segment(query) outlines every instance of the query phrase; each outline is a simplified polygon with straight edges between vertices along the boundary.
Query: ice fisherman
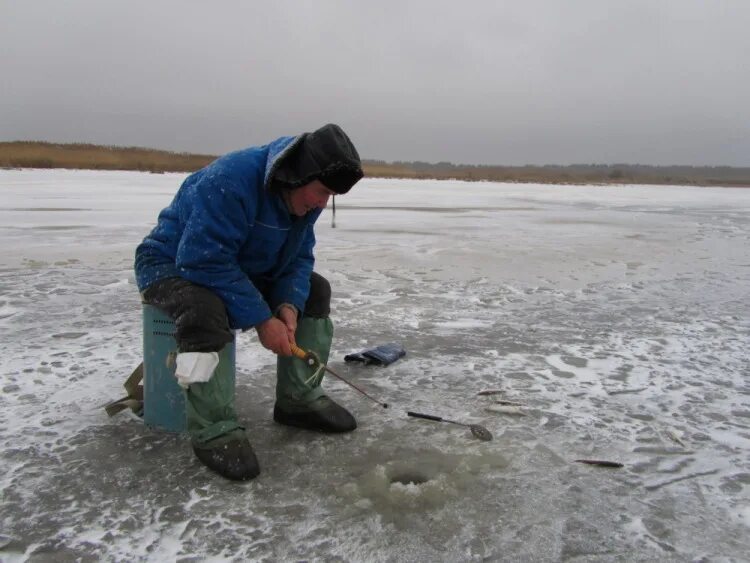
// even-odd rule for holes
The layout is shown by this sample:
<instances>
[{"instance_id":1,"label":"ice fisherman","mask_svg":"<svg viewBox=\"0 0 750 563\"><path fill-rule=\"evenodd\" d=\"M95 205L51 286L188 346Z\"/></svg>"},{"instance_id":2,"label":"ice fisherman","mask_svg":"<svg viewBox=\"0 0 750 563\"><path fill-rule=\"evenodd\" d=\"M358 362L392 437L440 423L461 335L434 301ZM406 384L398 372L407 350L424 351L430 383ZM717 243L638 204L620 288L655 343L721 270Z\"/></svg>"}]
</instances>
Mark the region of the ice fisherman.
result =
<instances>
[{"instance_id":1,"label":"ice fisherman","mask_svg":"<svg viewBox=\"0 0 750 563\"><path fill-rule=\"evenodd\" d=\"M262 345L277 355L276 399L272 418L278 423L323 432L348 432L357 428L354 416L327 396L320 386L320 379L309 379L314 369L290 354L292 343L317 354L323 363L327 363L333 332L330 311L331 288L328 281L314 270L314 225L331 196L345 194L364 176L358 152L346 133L336 124L328 124L313 132L280 138L268 144L228 153L186 178L168 207L161 211L156 226L137 248L135 259L136 281L144 302L160 308L175 320L178 349L175 376L185 391L188 429L195 455L207 467L232 480L249 480L260 474L259 464L234 408L235 386L217 369L219 351L233 339L234 329L255 329Z\"/></svg>"}]
</instances>

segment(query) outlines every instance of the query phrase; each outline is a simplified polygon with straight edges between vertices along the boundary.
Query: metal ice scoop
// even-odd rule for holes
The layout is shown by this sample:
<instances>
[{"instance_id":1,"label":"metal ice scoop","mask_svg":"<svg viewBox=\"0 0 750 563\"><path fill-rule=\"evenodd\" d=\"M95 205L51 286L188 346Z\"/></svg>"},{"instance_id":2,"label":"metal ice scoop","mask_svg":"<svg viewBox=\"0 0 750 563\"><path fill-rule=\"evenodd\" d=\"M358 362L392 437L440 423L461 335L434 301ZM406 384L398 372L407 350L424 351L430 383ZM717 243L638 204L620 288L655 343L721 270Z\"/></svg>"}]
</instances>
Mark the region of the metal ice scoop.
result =
<instances>
[{"instance_id":1,"label":"metal ice scoop","mask_svg":"<svg viewBox=\"0 0 750 563\"><path fill-rule=\"evenodd\" d=\"M447 419L438 416L407 411L407 416L440 422L447 422L453 424L464 426L469 428L474 436L483 441L491 441L493 437L489 430L480 425L474 424L468 424Z\"/></svg>"}]
</instances>

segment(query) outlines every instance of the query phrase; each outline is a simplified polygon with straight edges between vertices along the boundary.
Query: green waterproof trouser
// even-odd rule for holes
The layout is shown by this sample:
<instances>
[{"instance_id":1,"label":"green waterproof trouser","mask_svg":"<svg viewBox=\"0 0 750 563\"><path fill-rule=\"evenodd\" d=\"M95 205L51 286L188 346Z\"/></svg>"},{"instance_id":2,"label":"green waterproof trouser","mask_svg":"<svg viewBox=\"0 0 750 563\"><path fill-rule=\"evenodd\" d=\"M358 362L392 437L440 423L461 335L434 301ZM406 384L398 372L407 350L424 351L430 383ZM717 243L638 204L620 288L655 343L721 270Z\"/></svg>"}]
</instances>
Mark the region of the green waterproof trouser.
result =
<instances>
[{"instance_id":1,"label":"green waterproof trouser","mask_svg":"<svg viewBox=\"0 0 750 563\"><path fill-rule=\"evenodd\" d=\"M276 403L287 412L303 412L315 408L316 400L325 394L320 386L324 372L308 365L303 360L290 356L279 356L277 360L277 370ZM298 346L306 351L315 353L325 366L328 361L333 335L333 325L329 317L322 318L304 317L298 324L295 339Z\"/></svg>"},{"instance_id":2,"label":"green waterproof trouser","mask_svg":"<svg viewBox=\"0 0 750 563\"><path fill-rule=\"evenodd\" d=\"M234 406L235 396L234 375L220 365L208 382L191 384L186 392L187 429L195 445L208 444L214 446L237 437L244 432L244 428L239 424ZM317 371L298 358L279 356L277 360L276 402L287 412L297 412L309 410L314 407L315 400L325 394L320 386L322 373L313 378ZM333 334L333 325L330 318L318 318L308 317L300 320L295 336L297 345L305 350L315 352L325 365L328 361Z\"/></svg>"},{"instance_id":3,"label":"green waterproof trouser","mask_svg":"<svg viewBox=\"0 0 750 563\"><path fill-rule=\"evenodd\" d=\"M227 366L220 364L208 382L191 384L185 392L186 403L187 429L194 444L198 445L215 440L221 437L233 437L244 430L238 422L234 406L235 394L235 386L234 375Z\"/></svg>"}]
</instances>

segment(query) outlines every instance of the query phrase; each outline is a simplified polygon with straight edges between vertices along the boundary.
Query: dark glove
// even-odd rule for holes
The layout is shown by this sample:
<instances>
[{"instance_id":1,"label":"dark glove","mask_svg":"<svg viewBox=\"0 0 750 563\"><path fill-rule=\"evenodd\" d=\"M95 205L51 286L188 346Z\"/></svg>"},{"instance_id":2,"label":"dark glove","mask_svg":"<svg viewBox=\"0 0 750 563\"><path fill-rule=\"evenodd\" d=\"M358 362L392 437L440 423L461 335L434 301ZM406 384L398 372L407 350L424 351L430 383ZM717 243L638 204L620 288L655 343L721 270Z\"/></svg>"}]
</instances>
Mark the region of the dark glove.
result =
<instances>
[{"instance_id":1,"label":"dark glove","mask_svg":"<svg viewBox=\"0 0 750 563\"><path fill-rule=\"evenodd\" d=\"M405 356L406 352L400 344L394 343L389 343L355 353L349 354L344 357L346 362L361 362L365 365L375 364L373 365L386 366Z\"/></svg>"}]
</instances>

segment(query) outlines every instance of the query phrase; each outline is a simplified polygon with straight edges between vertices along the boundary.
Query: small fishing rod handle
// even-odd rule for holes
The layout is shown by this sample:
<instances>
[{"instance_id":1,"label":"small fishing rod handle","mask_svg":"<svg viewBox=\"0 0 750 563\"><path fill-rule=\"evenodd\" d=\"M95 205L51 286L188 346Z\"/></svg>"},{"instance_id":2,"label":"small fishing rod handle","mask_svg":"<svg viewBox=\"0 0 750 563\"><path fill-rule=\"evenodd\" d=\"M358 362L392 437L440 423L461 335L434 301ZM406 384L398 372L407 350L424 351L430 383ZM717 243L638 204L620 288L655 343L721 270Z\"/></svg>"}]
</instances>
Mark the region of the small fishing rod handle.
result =
<instances>
[{"instance_id":1,"label":"small fishing rod handle","mask_svg":"<svg viewBox=\"0 0 750 563\"><path fill-rule=\"evenodd\" d=\"M409 411L407 411L407 415L411 417L421 418L424 419L441 422L444 420L442 417L431 415L425 414Z\"/></svg>"},{"instance_id":2,"label":"small fishing rod handle","mask_svg":"<svg viewBox=\"0 0 750 563\"><path fill-rule=\"evenodd\" d=\"M300 359L305 360L307 356L307 352L300 348L295 344L291 343L291 348L292 354L296 357Z\"/></svg>"}]
</instances>

